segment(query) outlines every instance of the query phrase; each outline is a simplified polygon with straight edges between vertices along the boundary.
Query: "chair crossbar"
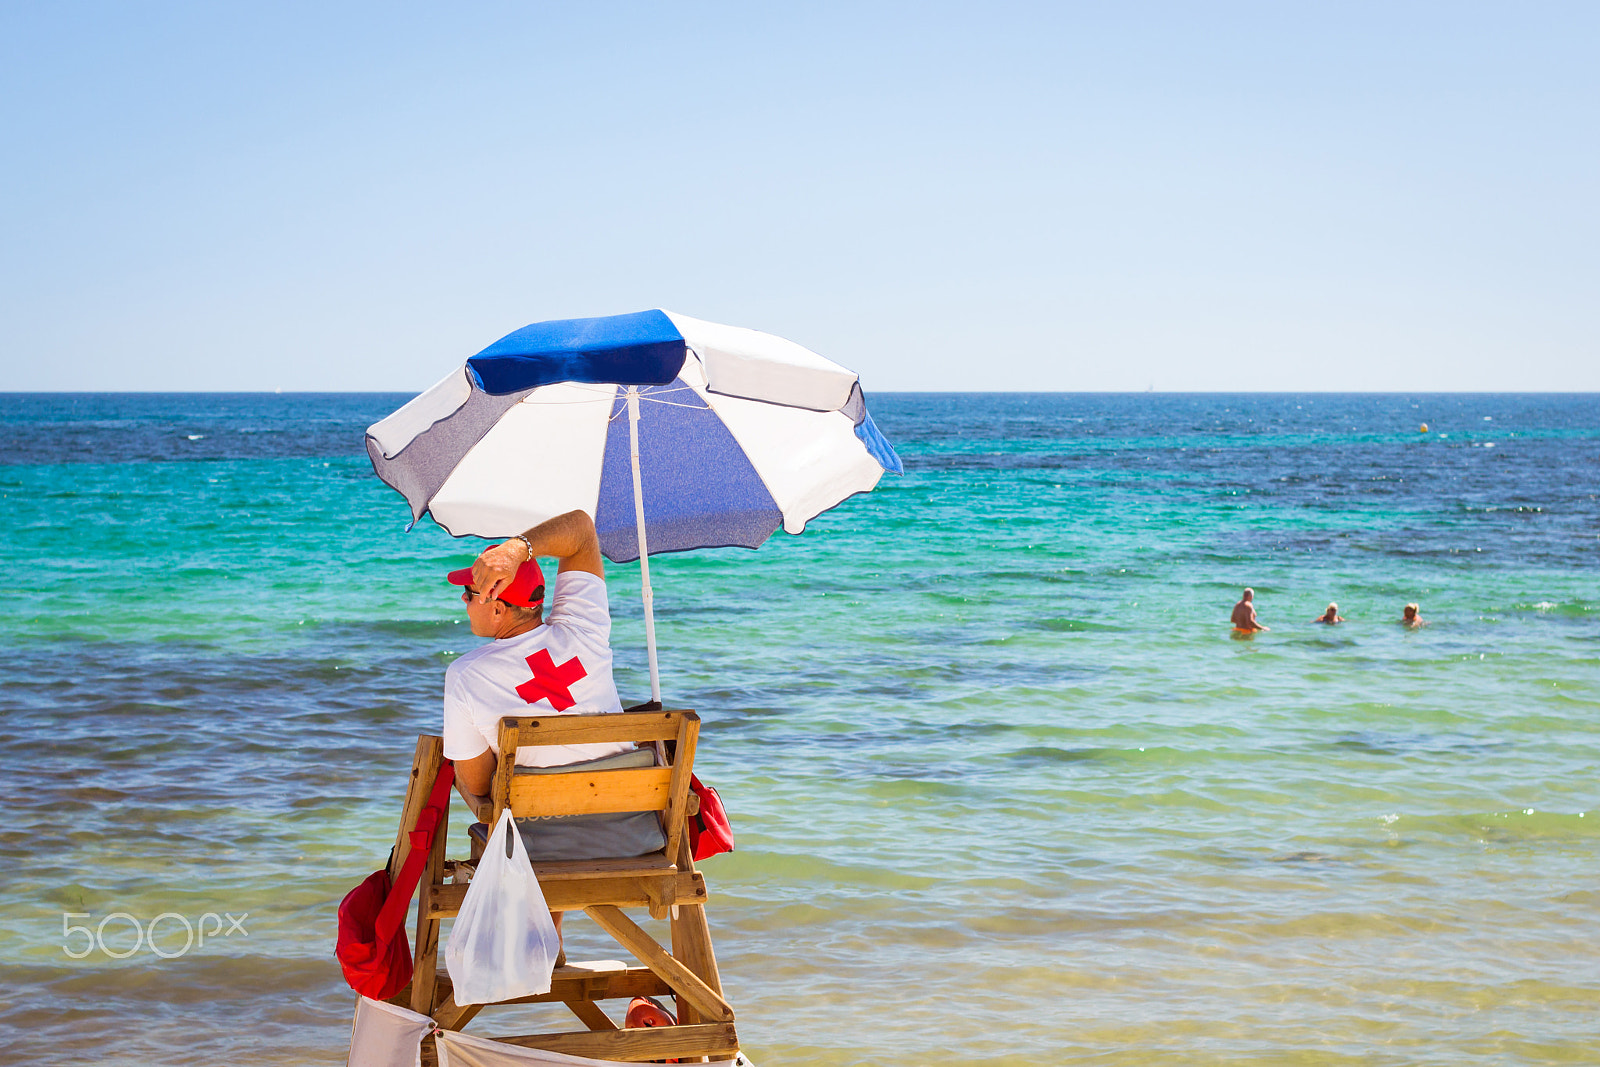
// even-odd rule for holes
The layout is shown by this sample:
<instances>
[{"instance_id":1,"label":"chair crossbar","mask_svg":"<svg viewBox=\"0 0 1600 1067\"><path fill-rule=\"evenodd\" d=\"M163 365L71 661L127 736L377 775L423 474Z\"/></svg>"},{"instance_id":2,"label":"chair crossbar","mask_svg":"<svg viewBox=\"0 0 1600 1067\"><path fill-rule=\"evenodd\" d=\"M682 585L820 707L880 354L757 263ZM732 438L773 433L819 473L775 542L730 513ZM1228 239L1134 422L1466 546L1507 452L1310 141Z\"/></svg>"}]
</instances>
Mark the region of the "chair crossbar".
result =
<instances>
[{"instance_id":1,"label":"chair crossbar","mask_svg":"<svg viewBox=\"0 0 1600 1067\"><path fill-rule=\"evenodd\" d=\"M644 811L666 811L671 795L672 769L664 767L589 771L582 773L527 775L514 775L509 787L509 805L515 818Z\"/></svg>"}]
</instances>

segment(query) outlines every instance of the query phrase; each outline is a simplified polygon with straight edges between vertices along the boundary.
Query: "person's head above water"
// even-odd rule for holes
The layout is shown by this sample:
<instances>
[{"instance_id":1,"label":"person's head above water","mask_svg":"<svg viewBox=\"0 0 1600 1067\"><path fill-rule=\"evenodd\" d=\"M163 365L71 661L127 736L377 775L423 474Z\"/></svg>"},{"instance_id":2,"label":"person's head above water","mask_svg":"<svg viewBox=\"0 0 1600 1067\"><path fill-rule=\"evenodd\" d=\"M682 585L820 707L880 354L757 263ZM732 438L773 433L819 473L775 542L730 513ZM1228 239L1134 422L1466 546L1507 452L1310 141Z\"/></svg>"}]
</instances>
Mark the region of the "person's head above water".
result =
<instances>
[{"instance_id":1,"label":"person's head above water","mask_svg":"<svg viewBox=\"0 0 1600 1067\"><path fill-rule=\"evenodd\" d=\"M1408 603L1403 610L1403 620L1407 622L1415 622L1419 617L1419 605L1416 603Z\"/></svg>"},{"instance_id":2,"label":"person's head above water","mask_svg":"<svg viewBox=\"0 0 1600 1067\"><path fill-rule=\"evenodd\" d=\"M1324 620L1332 621L1338 618L1338 604L1331 602L1328 606L1324 615Z\"/></svg>"},{"instance_id":3,"label":"person's head above water","mask_svg":"<svg viewBox=\"0 0 1600 1067\"><path fill-rule=\"evenodd\" d=\"M537 560L531 559L520 565L514 578L495 599L480 603L480 591L473 587L471 567L450 572L446 579L453 585L464 587L463 597L472 631L477 636L503 638L526 632L542 624L542 607L545 597L545 582Z\"/></svg>"},{"instance_id":4,"label":"person's head above water","mask_svg":"<svg viewBox=\"0 0 1600 1067\"><path fill-rule=\"evenodd\" d=\"M1246 587L1243 591L1241 600L1249 602L1253 600L1253 589Z\"/></svg>"}]
</instances>

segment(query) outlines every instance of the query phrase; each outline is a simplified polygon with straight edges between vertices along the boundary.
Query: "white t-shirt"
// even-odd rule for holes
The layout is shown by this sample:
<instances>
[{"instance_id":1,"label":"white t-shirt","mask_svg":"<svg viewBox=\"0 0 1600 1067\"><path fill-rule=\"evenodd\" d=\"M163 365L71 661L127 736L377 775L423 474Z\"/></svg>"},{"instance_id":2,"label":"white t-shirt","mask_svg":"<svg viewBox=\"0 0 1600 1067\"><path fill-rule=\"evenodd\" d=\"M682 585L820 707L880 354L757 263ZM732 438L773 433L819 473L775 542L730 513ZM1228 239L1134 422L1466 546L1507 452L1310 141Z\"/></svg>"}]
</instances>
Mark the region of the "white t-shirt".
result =
<instances>
[{"instance_id":1,"label":"white t-shirt","mask_svg":"<svg viewBox=\"0 0 1600 1067\"><path fill-rule=\"evenodd\" d=\"M525 633L492 642L463 654L447 668L444 686L444 757L454 760L472 759L488 748L498 748L499 721L505 716L544 716L556 713L601 713L622 711L613 678L609 637L610 621L605 580L586 571L566 571L557 574L553 599L543 624ZM517 750L517 766L558 766L630 751L634 746L624 742L553 746L522 746Z\"/></svg>"}]
</instances>

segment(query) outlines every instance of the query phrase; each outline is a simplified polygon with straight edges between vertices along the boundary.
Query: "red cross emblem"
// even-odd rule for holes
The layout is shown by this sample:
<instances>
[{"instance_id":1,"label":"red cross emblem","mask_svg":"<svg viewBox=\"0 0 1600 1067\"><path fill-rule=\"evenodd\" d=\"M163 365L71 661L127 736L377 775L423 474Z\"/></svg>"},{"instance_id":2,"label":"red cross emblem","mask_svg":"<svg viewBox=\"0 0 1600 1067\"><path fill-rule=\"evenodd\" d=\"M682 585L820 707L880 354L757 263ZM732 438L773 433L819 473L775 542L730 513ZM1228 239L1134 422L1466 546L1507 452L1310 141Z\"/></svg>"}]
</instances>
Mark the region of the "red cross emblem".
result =
<instances>
[{"instance_id":1,"label":"red cross emblem","mask_svg":"<svg viewBox=\"0 0 1600 1067\"><path fill-rule=\"evenodd\" d=\"M563 711L575 705L570 692L570 686L587 675L587 671L576 656L559 665L555 665L548 649L541 649L525 659L533 673L532 679L517 686L515 690L529 705L545 698L556 711Z\"/></svg>"}]
</instances>

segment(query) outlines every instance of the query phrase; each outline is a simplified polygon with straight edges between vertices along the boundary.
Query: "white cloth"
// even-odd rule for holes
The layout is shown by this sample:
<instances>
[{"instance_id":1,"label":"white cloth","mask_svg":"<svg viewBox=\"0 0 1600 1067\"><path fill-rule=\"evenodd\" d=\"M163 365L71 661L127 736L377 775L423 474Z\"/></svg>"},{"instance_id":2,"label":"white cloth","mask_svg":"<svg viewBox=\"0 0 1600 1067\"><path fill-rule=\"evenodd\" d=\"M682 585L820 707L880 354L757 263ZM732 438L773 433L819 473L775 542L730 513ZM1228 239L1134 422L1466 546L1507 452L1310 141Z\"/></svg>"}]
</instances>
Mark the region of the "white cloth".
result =
<instances>
[{"instance_id":1,"label":"white cloth","mask_svg":"<svg viewBox=\"0 0 1600 1067\"><path fill-rule=\"evenodd\" d=\"M613 678L608 601L604 579L585 571L568 571L557 574L544 624L524 634L497 640L464 654L448 667L444 685L444 757L464 761L498 746L499 723L503 717L618 712L622 710ZM523 766L556 766L628 752L634 747L623 742L554 746L523 746L517 750L516 764Z\"/></svg>"},{"instance_id":2,"label":"white cloth","mask_svg":"<svg viewBox=\"0 0 1600 1067\"><path fill-rule=\"evenodd\" d=\"M617 1067L619 1061L600 1060L516 1046L446 1030L438 1036L440 1067ZM714 1061L709 1067L754 1067L741 1053L735 1060Z\"/></svg>"},{"instance_id":3,"label":"white cloth","mask_svg":"<svg viewBox=\"0 0 1600 1067\"><path fill-rule=\"evenodd\" d=\"M358 1002L352 1025L351 1048L347 1067L417 1067L420 1063L420 1042L434 1024L432 1019L404 1008L361 996Z\"/></svg>"},{"instance_id":4,"label":"white cloth","mask_svg":"<svg viewBox=\"0 0 1600 1067\"><path fill-rule=\"evenodd\" d=\"M413 1067L420 1062L420 1043L435 1024L431 1018L403 1008L362 997L358 1005L353 1028L350 1067ZM601 1060L521 1047L451 1031L442 1031L437 1038L440 1067L618 1067L619 1061ZM707 1067L754 1067L741 1052L734 1060L715 1061Z\"/></svg>"}]
</instances>

